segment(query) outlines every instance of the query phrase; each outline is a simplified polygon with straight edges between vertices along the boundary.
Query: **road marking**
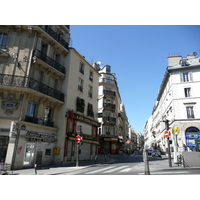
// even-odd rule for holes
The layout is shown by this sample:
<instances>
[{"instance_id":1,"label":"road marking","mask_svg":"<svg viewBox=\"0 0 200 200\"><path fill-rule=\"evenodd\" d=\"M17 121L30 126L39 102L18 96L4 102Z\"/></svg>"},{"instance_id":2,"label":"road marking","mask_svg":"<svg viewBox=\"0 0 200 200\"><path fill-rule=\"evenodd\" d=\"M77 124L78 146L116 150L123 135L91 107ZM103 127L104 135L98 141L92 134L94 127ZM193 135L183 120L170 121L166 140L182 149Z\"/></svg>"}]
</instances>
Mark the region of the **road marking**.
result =
<instances>
[{"instance_id":1,"label":"road marking","mask_svg":"<svg viewBox=\"0 0 200 200\"><path fill-rule=\"evenodd\" d=\"M104 171L111 168L115 167L116 166L111 166L106 168L105 168L97 170L95 170L90 172L84 173L87 174L95 174L93 173Z\"/></svg>"},{"instance_id":2,"label":"road marking","mask_svg":"<svg viewBox=\"0 0 200 200\"><path fill-rule=\"evenodd\" d=\"M156 175L169 174L176 174L174 175L179 174L190 173L187 171L172 171L174 172L170 171L159 171L161 172L158 171L156 172L150 172L151 175ZM144 175L144 173L137 173L140 175Z\"/></svg>"},{"instance_id":3,"label":"road marking","mask_svg":"<svg viewBox=\"0 0 200 200\"><path fill-rule=\"evenodd\" d=\"M127 168L120 171L121 172L127 172L131 170L133 168Z\"/></svg>"},{"instance_id":4,"label":"road marking","mask_svg":"<svg viewBox=\"0 0 200 200\"><path fill-rule=\"evenodd\" d=\"M119 167L109 170L105 172L102 173L110 173L118 170L124 168L128 166L122 166L120 167Z\"/></svg>"}]
</instances>

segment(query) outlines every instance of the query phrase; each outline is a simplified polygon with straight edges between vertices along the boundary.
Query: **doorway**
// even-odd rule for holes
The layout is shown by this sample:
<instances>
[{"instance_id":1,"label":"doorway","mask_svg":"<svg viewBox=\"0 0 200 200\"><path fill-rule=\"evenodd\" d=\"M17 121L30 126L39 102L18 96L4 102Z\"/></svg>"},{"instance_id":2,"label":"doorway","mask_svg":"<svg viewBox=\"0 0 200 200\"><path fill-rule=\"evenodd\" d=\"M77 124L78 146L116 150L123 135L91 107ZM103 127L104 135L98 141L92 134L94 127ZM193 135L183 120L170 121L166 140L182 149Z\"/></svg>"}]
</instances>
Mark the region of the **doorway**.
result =
<instances>
[{"instance_id":1,"label":"doorway","mask_svg":"<svg viewBox=\"0 0 200 200\"><path fill-rule=\"evenodd\" d=\"M34 156L35 152L34 154L35 150L35 143L28 143L26 146L24 161L24 166L33 166L34 164Z\"/></svg>"}]
</instances>

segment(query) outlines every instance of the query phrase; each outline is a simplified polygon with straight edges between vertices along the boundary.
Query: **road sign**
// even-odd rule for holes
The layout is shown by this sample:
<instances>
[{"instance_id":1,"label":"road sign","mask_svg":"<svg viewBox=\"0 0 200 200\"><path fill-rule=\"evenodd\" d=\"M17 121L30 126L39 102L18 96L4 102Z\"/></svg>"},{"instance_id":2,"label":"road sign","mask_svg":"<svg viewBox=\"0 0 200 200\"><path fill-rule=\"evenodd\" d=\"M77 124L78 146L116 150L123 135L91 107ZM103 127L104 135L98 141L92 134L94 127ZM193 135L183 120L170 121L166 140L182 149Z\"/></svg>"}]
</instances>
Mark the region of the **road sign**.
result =
<instances>
[{"instance_id":1,"label":"road sign","mask_svg":"<svg viewBox=\"0 0 200 200\"><path fill-rule=\"evenodd\" d=\"M76 137L76 142L79 143L81 142L81 137L82 136L78 135Z\"/></svg>"},{"instance_id":2,"label":"road sign","mask_svg":"<svg viewBox=\"0 0 200 200\"><path fill-rule=\"evenodd\" d=\"M165 131L164 133L164 137L167 138L169 137L169 131Z\"/></svg>"}]
</instances>

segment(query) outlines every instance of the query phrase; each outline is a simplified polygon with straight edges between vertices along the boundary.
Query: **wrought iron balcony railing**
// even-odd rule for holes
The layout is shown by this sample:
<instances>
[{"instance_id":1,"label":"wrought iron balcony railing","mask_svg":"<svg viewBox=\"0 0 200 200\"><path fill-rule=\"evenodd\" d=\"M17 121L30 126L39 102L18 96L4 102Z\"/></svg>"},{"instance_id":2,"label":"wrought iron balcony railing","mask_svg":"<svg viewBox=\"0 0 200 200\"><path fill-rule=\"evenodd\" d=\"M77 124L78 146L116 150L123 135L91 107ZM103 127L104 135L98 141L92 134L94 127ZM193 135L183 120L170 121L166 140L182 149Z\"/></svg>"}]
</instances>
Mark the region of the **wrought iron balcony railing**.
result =
<instances>
[{"instance_id":1,"label":"wrought iron balcony railing","mask_svg":"<svg viewBox=\"0 0 200 200\"><path fill-rule=\"evenodd\" d=\"M103 117L103 122L108 123L110 123L115 124L116 122L116 118L111 117L107 116L108 117Z\"/></svg>"},{"instance_id":2,"label":"wrought iron balcony railing","mask_svg":"<svg viewBox=\"0 0 200 200\"><path fill-rule=\"evenodd\" d=\"M103 78L99 80L99 83L105 83L112 84L116 84L115 80L113 80L109 78Z\"/></svg>"},{"instance_id":3,"label":"wrought iron balcony railing","mask_svg":"<svg viewBox=\"0 0 200 200\"><path fill-rule=\"evenodd\" d=\"M116 108L115 104L107 103L103 103L103 107L106 108L111 109L115 109Z\"/></svg>"},{"instance_id":4,"label":"wrought iron balcony railing","mask_svg":"<svg viewBox=\"0 0 200 200\"><path fill-rule=\"evenodd\" d=\"M47 56L47 55L42 52L38 50L35 50L33 56L35 56L52 67L61 72L64 74L65 74L65 67L60 64L51 58Z\"/></svg>"},{"instance_id":5,"label":"wrought iron balcony railing","mask_svg":"<svg viewBox=\"0 0 200 200\"><path fill-rule=\"evenodd\" d=\"M0 74L0 85L8 86L21 87L29 88L42 93L64 102L64 94L53 88L49 87L49 86L42 83L30 77L18 76L11 75L5 74Z\"/></svg>"},{"instance_id":6,"label":"wrought iron balcony railing","mask_svg":"<svg viewBox=\"0 0 200 200\"><path fill-rule=\"evenodd\" d=\"M116 96L116 93L114 91L108 90L103 90L104 95L115 96Z\"/></svg>"},{"instance_id":7,"label":"wrought iron balcony railing","mask_svg":"<svg viewBox=\"0 0 200 200\"><path fill-rule=\"evenodd\" d=\"M49 120L45 122L45 121L40 119L36 117L33 117L25 115L25 117L24 121L33 123L38 124L39 124L47 126L52 127L54 126L54 122L50 120Z\"/></svg>"},{"instance_id":8,"label":"wrought iron balcony railing","mask_svg":"<svg viewBox=\"0 0 200 200\"><path fill-rule=\"evenodd\" d=\"M39 27L47 33L58 42L64 47L67 49L69 48L69 46L68 42L67 42L60 36L61 35L57 33L51 29L49 25L38 25Z\"/></svg>"}]
</instances>

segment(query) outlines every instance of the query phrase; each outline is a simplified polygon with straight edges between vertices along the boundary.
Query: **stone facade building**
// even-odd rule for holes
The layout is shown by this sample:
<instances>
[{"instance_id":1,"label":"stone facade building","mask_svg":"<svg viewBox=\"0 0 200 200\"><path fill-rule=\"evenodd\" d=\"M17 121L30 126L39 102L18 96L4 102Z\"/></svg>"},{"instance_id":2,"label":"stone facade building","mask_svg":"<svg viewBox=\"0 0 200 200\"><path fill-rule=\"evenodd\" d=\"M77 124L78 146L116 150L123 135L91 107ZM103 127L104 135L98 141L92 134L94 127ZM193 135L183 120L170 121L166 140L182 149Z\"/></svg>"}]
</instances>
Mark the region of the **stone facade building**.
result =
<instances>
[{"instance_id":1,"label":"stone facade building","mask_svg":"<svg viewBox=\"0 0 200 200\"><path fill-rule=\"evenodd\" d=\"M172 151L175 159L178 154L184 151L200 151L200 114L198 111L200 108L200 95L199 91L200 83L200 58L195 56L197 54L190 54L185 58L179 55L175 56L168 56L168 66L165 73L158 95L157 100L154 106L152 114L152 118L151 133L155 135L155 140L151 143L163 152L168 152L167 140L164 136L164 133L166 130L165 122L163 121L169 120L170 144L171 153Z\"/></svg>"},{"instance_id":2,"label":"stone facade building","mask_svg":"<svg viewBox=\"0 0 200 200\"><path fill-rule=\"evenodd\" d=\"M65 61L69 50L70 30L70 26L61 25L59 26L37 25L39 26L24 25L20 26L16 25L1 25L0 28L0 113L0 162L5 162L11 165L13 169L32 166L36 163L40 165L52 164L54 159L54 150L57 141L59 128L59 117L57 117L59 110L64 104L66 97L64 93L63 81L66 75L66 66Z\"/></svg>"}]
</instances>

